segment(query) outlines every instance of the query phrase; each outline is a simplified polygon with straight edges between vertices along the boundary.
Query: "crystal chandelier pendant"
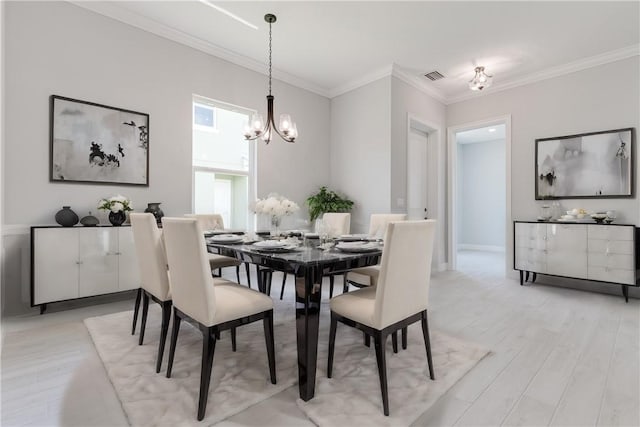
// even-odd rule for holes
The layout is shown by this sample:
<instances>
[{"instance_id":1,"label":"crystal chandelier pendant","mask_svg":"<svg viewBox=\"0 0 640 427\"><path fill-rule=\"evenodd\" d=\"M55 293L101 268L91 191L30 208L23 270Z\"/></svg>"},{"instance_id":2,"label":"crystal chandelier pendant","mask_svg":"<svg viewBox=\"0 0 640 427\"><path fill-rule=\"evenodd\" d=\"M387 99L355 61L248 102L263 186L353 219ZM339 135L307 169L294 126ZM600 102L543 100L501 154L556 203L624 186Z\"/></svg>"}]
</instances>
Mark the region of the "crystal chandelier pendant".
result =
<instances>
[{"instance_id":1,"label":"crystal chandelier pendant","mask_svg":"<svg viewBox=\"0 0 640 427\"><path fill-rule=\"evenodd\" d=\"M486 69L482 66L475 67L475 75L473 79L469 81L469 88L474 91L480 91L492 85L492 76L486 74L484 70Z\"/></svg>"}]
</instances>

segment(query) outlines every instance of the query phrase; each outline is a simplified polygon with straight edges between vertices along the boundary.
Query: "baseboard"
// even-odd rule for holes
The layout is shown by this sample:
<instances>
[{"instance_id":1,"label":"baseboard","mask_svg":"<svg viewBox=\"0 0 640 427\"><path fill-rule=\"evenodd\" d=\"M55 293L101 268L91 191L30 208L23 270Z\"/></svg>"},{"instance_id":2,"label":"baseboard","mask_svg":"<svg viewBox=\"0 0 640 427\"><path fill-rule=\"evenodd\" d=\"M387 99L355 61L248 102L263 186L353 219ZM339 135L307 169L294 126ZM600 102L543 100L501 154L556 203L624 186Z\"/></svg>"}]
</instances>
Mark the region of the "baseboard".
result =
<instances>
[{"instance_id":1,"label":"baseboard","mask_svg":"<svg viewBox=\"0 0 640 427\"><path fill-rule=\"evenodd\" d=\"M496 252L500 252L504 253L506 249L502 246L483 245L471 244L458 244L457 246L458 250L470 250L479 251Z\"/></svg>"}]
</instances>

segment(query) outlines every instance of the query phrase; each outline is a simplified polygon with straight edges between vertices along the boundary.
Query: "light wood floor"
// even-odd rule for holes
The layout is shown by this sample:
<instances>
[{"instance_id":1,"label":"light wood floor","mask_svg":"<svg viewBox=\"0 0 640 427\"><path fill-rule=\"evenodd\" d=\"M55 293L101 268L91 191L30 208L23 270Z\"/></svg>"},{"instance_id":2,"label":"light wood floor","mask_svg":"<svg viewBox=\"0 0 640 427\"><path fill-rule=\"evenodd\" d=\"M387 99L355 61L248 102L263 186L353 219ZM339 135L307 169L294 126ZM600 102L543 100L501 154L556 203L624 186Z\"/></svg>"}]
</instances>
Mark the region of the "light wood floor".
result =
<instances>
[{"instance_id":1,"label":"light wood floor","mask_svg":"<svg viewBox=\"0 0 640 427\"><path fill-rule=\"evenodd\" d=\"M430 327L479 344L491 350L491 354L483 360L416 421L415 425L566 425L639 426L640 420L640 301L632 298L627 305L622 297L548 286L541 283L520 287L517 281L505 278L501 254L462 251L458 257L459 271L434 274L431 291ZM36 316L3 319L1 426L28 425L126 425L126 419L82 321L86 317L132 309L132 301L121 301ZM297 390L295 386L223 422L224 426L255 425L312 425L296 407ZM279 276L275 276L273 295L280 291L276 285Z\"/></svg>"}]
</instances>

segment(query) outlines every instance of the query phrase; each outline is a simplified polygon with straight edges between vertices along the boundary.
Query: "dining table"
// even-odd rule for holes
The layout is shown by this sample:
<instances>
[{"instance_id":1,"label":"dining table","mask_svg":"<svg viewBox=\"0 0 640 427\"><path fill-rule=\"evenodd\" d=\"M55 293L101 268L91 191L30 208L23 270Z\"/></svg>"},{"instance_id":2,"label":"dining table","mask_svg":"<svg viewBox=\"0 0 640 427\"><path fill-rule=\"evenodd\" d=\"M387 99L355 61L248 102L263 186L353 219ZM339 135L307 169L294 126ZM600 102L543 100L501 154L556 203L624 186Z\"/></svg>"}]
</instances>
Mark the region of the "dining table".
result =
<instances>
[{"instance_id":1,"label":"dining table","mask_svg":"<svg viewBox=\"0 0 640 427\"><path fill-rule=\"evenodd\" d=\"M299 393L301 400L308 401L314 397L315 389L320 312L322 292L322 277L337 271L346 271L356 268L378 264L382 251L381 244L373 243L361 252L354 251L344 252L335 247L326 250L318 246L302 245L280 251L268 250L243 241L234 243L214 241L216 239L206 238L208 251L235 257L244 262L254 264L260 268L292 274L295 278L295 300ZM261 292L268 292L270 286L259 285Z\"/></svg>"}]
</instances>

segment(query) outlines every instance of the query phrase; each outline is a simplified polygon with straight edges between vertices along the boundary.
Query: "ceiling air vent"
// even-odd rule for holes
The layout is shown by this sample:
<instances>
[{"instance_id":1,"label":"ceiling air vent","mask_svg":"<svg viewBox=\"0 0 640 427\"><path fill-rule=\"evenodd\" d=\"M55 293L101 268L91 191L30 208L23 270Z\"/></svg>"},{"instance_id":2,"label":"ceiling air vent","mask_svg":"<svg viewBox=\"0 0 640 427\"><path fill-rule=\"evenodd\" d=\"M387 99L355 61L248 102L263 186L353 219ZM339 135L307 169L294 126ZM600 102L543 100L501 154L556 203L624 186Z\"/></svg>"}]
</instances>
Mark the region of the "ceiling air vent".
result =
<instances>
[{"instance_id":1,"label":"ceiling air vent","mask_svg":"<svg viewBox=\"0 0 640 427\"><path fill-rule=\"evenodd\" d=\"M437 71L433 71L426 74L425 73L425 77L426 77L432 81L433 81L439 80L445 77L439 72Z\"/></svg>"}]
</instances>

